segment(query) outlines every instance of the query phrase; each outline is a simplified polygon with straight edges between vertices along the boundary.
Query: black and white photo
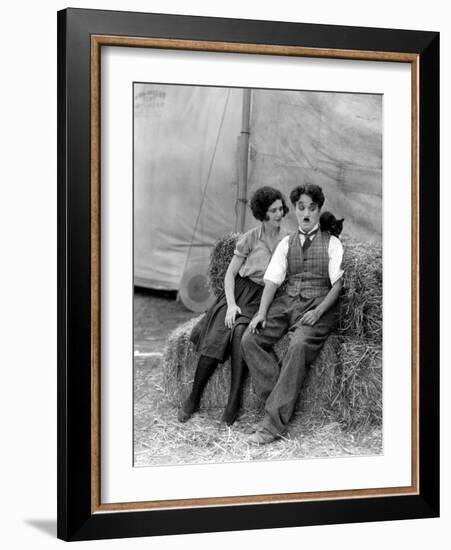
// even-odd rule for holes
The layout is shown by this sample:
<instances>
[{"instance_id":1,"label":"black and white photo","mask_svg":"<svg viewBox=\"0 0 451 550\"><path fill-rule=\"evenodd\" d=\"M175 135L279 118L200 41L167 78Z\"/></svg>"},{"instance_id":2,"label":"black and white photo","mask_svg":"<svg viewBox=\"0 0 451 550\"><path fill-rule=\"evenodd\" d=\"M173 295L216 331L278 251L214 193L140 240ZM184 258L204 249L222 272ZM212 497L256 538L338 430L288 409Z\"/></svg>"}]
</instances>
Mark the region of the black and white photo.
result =
<instances>
[{"instance_id":1,"label":"black and white photo","mask_svg":"<svg viewBox=\"0 0 451 550\"><path fill-rule=\"evenodd\" d=\"M134 348L134 466L148 466L376 455L383 453L382 268L383 95L379 94L203 86L133 82ZM270 278L273 286L267 319L258 321L260 300ZM292 282L284 267L290 254L308 263L298 267L300 282ZM283 313L287 317L271 329L268 320ZM260 348L254 341L263 338Z\"/></svg>"}]
</instances>

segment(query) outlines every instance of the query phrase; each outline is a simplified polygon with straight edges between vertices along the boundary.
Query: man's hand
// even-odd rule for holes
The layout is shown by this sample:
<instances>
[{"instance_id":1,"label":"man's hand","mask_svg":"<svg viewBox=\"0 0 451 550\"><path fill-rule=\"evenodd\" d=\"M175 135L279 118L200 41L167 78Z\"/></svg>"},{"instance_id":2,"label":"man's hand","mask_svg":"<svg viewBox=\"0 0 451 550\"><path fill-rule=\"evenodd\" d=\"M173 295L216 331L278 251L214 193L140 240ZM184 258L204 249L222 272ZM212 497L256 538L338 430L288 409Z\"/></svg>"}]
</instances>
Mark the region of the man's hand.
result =
<instances>
[{"instance_id":1,"label":"man's hand","mask_svg":"<svg viewBox=\"0 0 451 550\"><path fill-rule=\"evenodd\" d=\"M301 324L312 326L319 320L320 316L320 314L316 308L305 313L301 319Z\"/></svg>"},{"instance_id":2,"label":"man's hand","mask_svg":"<svg viewBox=\"0 0 451 550\"><path fill-rule=\"evenodd\" d=\"M233 305L228 307L225 319L225 325L230 329L232 328L235 322L236 316L241 313L241 309L235 304Z\"/></svg>"},{"instance_id":3,"label":"man's hand","mask_svg":"<svg viewBox=\"0 0 451 550\"><path fill-rule=\"evenodd\" d=\"M259 333L258 327L261 325L262 328L265 328L266 324L266 316L260 313L257 313L253 318L250 323L249 326L249 331L252 333Z\"/></svg>"}]
</instances>

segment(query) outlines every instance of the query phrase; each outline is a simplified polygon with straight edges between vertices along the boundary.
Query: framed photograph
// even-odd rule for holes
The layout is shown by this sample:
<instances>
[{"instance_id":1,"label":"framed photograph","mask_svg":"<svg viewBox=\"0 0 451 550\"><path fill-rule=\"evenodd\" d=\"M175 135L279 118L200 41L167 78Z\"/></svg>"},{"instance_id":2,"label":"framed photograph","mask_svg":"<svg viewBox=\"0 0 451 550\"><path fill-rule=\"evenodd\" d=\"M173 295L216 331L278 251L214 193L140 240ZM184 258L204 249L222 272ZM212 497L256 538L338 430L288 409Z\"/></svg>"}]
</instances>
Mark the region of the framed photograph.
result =
<instances>
[{"instance_id":1,"label":"framed photograph","mask_svg":"<svg viewBox=\"0 0 451 550\"><path fill-rule=\"evenodd\" d=\"M439 515L439 34L431 32L76 9L58 12L58 537L66 541L434 517Z\"/></svg>"}]
</instances>

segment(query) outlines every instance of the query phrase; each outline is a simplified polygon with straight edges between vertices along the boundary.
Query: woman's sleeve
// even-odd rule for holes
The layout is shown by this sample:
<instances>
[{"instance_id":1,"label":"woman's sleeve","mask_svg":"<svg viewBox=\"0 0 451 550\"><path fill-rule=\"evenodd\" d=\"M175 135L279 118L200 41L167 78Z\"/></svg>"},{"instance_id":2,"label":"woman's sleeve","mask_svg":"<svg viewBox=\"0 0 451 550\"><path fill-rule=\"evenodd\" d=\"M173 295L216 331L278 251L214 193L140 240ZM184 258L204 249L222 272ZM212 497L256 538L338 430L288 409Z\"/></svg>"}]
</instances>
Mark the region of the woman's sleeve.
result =
<instances>
[{"instance_id":1,"label":"woman's sleeve","mask_svg":"<svg viewBox=\"0 0 451 550\"><path fill-rule=\"evenodd\" d=\"M252 237L251 233L247 232L239 238L235 246L234 255L235 255L241 258L247 258L252 248L252 242L251 244Z\"/></svg>"}]
</instances>

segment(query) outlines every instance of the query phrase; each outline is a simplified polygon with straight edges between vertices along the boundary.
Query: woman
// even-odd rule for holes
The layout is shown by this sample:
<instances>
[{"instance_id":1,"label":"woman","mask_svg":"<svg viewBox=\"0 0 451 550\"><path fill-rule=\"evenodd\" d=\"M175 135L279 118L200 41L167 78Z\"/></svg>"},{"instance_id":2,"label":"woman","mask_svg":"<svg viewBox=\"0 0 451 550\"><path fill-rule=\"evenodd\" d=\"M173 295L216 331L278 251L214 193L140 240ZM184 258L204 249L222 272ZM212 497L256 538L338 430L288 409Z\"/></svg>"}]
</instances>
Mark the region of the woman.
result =
<instances>
[{"instance_id":1,"label":"woman","mask_svg":"<svg viewBox=\"0 0 451 550\"><path fill-rule=\"evenodd\" d=\"M246 366L241 353L241 338L247 326L257 311L264 284L263 277L272 255L278 243L286 234L281 228L281 221L288 211L285 199L281 192L271 187L266 186L257 189L250 201L251 210L254 216L261 224L242 235L236 245L233 257L228 267L224 281L224 292L207 312L199 328L194 330L191 338L195 345L196 351L200 354L190 395L181 406L178 415L179 422L186 422L199 407L201 396L207 382L219 363L223 363L230 354L231 360L231 385L227 404L221 420L230 426L236 419L240 405L240 391L246 370Z\"/></svg>"}]
</instances>

